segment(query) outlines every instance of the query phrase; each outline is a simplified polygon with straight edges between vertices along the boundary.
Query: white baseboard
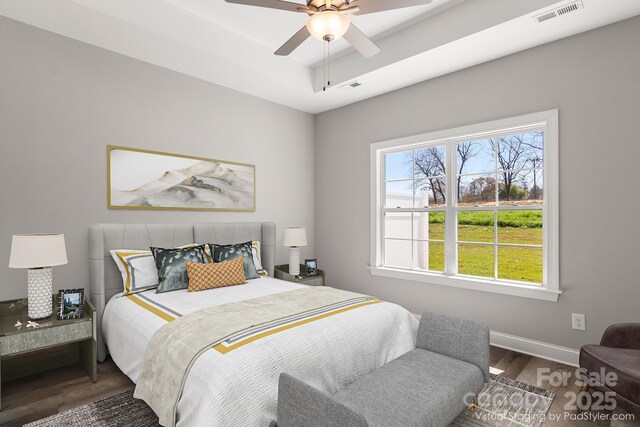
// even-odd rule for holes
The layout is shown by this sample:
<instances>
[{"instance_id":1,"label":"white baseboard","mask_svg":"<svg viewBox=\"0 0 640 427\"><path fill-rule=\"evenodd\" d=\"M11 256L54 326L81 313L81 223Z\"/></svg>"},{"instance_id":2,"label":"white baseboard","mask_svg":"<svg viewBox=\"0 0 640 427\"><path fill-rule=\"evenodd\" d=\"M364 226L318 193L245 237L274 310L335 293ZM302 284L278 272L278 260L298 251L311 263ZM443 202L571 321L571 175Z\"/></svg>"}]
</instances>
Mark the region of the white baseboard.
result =
<instances>
[{"instance_id":1,"label":"white baseboard","mask_svg":"<svg viewBox=\"0 0 640 427\"><path fill-rule=\"evenodd\" d=\"M495 331L490 331L490 344L494 346L556 362L562 363L574 367L578 367L579 361L579 350L569 348L521 337ZM421 314L411 313L420 321Z\"/></svg>"},{"instance_id":2,"label":"white baseboard","mask_svg":"<svg viewBox=\"0 0 640 427\"><path fill-rule=\"evenodd\" d=\"M494 331L490 331L490 338L491 345L544 359L561 363L578 368L579 358L579 351L574 349L525 338Z\"/></svg>"}]
</instances>

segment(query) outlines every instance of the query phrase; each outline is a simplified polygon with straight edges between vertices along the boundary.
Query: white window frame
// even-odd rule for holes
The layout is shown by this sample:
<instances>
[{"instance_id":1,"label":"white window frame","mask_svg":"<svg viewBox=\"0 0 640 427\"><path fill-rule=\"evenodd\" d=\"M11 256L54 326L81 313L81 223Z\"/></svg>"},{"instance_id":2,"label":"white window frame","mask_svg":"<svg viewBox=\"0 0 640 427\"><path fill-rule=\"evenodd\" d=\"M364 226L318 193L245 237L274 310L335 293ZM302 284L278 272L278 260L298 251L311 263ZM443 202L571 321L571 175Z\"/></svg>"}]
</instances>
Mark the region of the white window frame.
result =
<instances>
[{"instance_id":1,"label":"white window frame","mask_svg":"<svg viewBox=\"0 0 640 427\"><path fill-rule=\"evenodd\" d=\"M559 281L559 228L558 143L558 110L556 109L499 120L391 140L372 143L370 148L371 217L370 271L372 275L415 281L431 284L523 297L556 302L561 293ZM542 285L496 279L464 276L445 271L444 273L388 267L383 265L384 238L384 197L385 185L384 154L389 152L409 150L427 145L447 144L453 140L480 138L492 134L507 132L514 132L531 127L544 128L544 156L543 179L544 184L543 233L543 281ZM445 222L445 241L455 241L457 232L456 223ZM456 157L447 153L447 173L456 175ZM455 210L453 192L453 188L447 188L447 210ZM455 259L455 251L445 250L445 259ZM456 246L449 244L449 249ZM449 214L448 218L456 216Z\"/></svg>"}]
</instances>

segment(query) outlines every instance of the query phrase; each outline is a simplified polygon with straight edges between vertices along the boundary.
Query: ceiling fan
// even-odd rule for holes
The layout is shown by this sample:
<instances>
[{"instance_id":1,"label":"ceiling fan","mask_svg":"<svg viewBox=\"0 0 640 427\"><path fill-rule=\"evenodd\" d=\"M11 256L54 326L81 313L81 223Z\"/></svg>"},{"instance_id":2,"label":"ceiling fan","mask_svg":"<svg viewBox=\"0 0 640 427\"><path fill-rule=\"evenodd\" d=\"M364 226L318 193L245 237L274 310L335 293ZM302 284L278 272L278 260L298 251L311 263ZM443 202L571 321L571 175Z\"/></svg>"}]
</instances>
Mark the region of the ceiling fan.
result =
<instances>
[{"instance_id":1,"label":"ceiling fan","mask_svg":"<svg viewBox=\"0 0 640 427\"><path fill-rule=\"evenodd\" d=\"M379 47L349 20L347 14L361 15L395 9L428 4L433 0L308 0L306 5L287 1L275 0L224 0L229 3L255 6L309 14L309 19L306 25L295 34L276 51L275 55L286 56L292 52L310 36L322 41L330 42L343 37L357 50L365 57L373 56L380 51Z\"/></svg>"}]
</instances>

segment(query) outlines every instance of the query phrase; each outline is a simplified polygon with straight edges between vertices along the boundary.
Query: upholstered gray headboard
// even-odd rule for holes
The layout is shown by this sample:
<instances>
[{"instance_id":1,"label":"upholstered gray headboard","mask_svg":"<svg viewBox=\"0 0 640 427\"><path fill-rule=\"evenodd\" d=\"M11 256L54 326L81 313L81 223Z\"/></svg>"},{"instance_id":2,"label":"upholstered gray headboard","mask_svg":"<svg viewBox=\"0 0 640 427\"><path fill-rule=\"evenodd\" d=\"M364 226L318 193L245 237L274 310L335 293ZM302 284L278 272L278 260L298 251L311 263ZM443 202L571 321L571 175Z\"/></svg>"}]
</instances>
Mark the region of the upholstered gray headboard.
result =
<instances>
[{"instance_id":1,"label":"upholstered gray headboard","mask_svg":"<svg viewBox=\"0 0 640 427\"><path fill-rule=\"evenodd\" d=\"M115 249L147 249L151 246L169 248L194 243L210 243L227 244L258 240L261 244L261 256L263 267L273 276L275 257L276 228L274 223L266 222L246 223L211 223L189 224L99 224L91 225L89 230L90 288L89 297L97 312L97 339L98 361L104 361L107 351L102 338L101 323L105 305L112 296L122 291L123 285L119 271L109 252Z\"/></svg>"}]
</instances>

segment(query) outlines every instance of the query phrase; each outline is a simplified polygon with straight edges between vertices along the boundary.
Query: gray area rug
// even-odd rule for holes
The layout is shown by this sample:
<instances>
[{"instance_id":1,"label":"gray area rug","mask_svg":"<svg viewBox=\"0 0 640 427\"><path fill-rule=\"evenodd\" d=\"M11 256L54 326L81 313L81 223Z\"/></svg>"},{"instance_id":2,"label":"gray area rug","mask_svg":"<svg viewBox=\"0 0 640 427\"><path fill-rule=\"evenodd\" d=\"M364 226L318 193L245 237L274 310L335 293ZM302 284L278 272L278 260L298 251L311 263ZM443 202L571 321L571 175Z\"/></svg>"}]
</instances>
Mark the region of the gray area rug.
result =
<instances>
[{"instance_id":1,"label":"gray area rug","mask_svg":"<svg viewBox=\"0 0 640 427\"><path fill-rule=\"evenodd\" d=\"M478 397L478 406L475 411L463 411L450 426L460 427L481 426L518 427L538 427L545 421L547 413L555 397L555 393L530 385L504 377L491 374L492 381L488 383Z\"/></svg>"},{"instance_id":2,"label":"gray area rug","mask_svg":"<svg viewBox=\"0 0 640 427\"><path fill-rule=\"evenodd\" d=\"M539 427L548 411L555 396L555 393L503 377L492 375L492 380L479 395L479 407L473 412L463 411L450 426L456 427L489 426L512 427ZM99 427L107 426L148 427L158 427L158 418L146 403L133 397L133 391L127 391L98 401L83 405L25 425L25 427L82 427L86 426Z\"/></svg>"},{"instance_id":3,"label":"gray area rug","mask_svg":"<svg viewBox=\"0 0 640 427\"><path fill-rule=\"evenodd\" d=\"M150 407L144 401L133 398L133 389L98 401L83 405L25 425L31 427L83 427L87 426L96 427L110 426L119 427L159 427L158 418Z\"/></svg>"}]
</instances>

